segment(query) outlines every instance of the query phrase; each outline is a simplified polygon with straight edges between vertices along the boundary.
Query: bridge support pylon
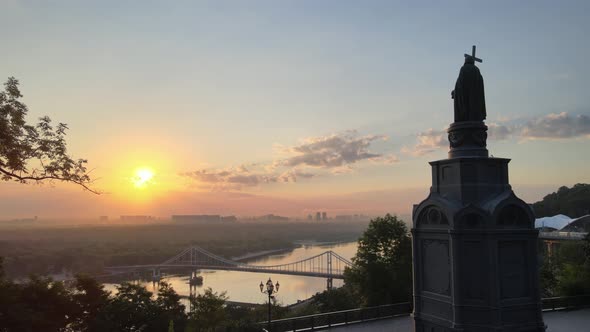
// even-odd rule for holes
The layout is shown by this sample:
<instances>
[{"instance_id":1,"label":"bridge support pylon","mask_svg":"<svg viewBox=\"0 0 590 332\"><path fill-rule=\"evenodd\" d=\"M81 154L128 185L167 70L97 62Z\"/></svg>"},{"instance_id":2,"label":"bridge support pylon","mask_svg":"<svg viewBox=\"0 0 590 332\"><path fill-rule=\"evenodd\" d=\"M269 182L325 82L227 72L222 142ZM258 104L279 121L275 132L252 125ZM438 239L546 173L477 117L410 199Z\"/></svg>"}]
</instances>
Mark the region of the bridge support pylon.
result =
<instances>
[{"instance_id":1,"label":"bridge support pylon","mask_svg":"<svg viewBox=\"0 0 590 332\"><path fill-rule=\"evenodd\" d=\"M328 291L332 290L333 286L333 278L327 278L327 289Z\"/></svg>"},{"instance_id":2,"label":"bridge support pylon","mask_svg":"<svg viewBox=\"0 0 590 332\"><path fill-rule=\"evenodd\" d=\"M159 268L156 268L152 269L152 282L155 283L160 281L161 277L161 272Z\"/></svg>"}]
</instances>

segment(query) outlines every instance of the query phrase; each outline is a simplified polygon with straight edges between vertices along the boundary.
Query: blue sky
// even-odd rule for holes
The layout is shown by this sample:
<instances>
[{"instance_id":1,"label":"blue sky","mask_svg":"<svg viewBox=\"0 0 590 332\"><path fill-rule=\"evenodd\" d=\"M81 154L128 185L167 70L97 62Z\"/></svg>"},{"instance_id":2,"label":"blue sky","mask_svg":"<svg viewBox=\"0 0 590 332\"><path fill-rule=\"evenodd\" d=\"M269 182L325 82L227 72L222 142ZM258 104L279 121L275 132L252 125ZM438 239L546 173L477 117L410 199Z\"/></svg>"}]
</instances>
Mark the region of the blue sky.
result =
<instances>
[{"instance_id":1,"label":"blue sky","mask_svg":"<svg viewBox=\"0 0 590 332\"><path fill-rule=\"evenodd\" d=\"M215 1L205 2L111 1L91 2L67 1L7 1L0 15L2 52L0 74L19 78L31 120L45 114L69 124L71 153L88 158L100 176L97 186L116 193L134 166L156 165L162 191L235 191L287 199L310 199L311 195L420 189L426 191L430 182L427 161L446 157L446 149L435 140L452 120L451 92L465 53L475 44L483 63L479 65L485 81L488 123L509 129L510 135L489 141L489 150L496 156L513 158L511 180L536 200L550 188L589 181L587 149L590 125L585 122L590 114L586 79L590 74L586 61L590 56L588 2L510 1L481 2L308 1ZM364 149L380 158L354 158L337 165L304 162L291 168L275 166L299 153L298 146L342 136L335 143L357 144L362 137L369 140ZM284 184L280 181L297 172L297 183ZM219 175L230 170L241 183ZM197 172L201 175L178 177L180 173ZM531 188L544 188L536 196ZM77 189L57 187L55 191Z\"/></svg>"}]
</instances>

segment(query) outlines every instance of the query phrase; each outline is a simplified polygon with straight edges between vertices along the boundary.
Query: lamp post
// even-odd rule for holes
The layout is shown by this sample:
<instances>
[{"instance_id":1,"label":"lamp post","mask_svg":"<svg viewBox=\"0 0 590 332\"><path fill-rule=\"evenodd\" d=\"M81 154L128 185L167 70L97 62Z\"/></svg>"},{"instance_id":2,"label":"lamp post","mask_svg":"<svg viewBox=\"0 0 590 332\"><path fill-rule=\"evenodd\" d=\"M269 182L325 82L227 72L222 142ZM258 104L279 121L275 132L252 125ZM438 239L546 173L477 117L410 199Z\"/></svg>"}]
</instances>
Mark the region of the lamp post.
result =
<instances>
[{"instance_id":1,"label":"lamp post","mask_svg":"<svg viewBox=\"0 0 590 332\"><path fill-rule=\"evenodd\" d=\"M271 322L271 303L272 295L278 292L279 290L279 282L277 281L276 285L273 285L273 283L270 277L269 278L265 285L262 281L259 286L260 288L261 293L265 293L268 294L268 329L270 332Z\"/></svg>"}]
</instances>

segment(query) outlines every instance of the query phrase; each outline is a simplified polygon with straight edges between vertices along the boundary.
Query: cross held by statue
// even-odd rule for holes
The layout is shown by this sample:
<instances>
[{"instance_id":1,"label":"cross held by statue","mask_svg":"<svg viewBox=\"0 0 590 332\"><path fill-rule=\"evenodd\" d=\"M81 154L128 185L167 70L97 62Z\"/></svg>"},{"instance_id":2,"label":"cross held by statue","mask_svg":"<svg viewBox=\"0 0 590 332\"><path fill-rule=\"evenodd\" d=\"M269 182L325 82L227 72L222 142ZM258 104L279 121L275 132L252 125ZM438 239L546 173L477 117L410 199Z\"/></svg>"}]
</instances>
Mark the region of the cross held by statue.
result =
<instances>
[{"instance_id":1,"label":"cross held by statue","mask_svg":"<svg viewBox=\"0 0 590 332\"><path fill-rule=\"evenodd\" d=\"M465 58L470 58L477 62L478 62L482 63L482 59L478 58L475 56L476 52L476 47L474 44L472 47L472 53L471 55L467 54L464 54Z\"/></svg>"}]
</instances>

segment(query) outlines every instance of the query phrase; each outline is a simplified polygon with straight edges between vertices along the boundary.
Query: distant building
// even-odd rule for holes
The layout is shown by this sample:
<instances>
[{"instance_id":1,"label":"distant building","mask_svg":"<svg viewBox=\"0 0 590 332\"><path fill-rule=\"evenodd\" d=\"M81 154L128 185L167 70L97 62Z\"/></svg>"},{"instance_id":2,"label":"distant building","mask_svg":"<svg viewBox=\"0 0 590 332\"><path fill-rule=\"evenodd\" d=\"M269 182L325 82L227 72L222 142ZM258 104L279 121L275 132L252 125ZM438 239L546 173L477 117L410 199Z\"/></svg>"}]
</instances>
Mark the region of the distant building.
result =
<instances>
[{"instance_id":1,"label":"distant building","mask_svg":"<svg viewBox=\"0 0 590 332\"><path fill-rule=\"evenodd\" d=\"M308 221L312 221L313 220L313 216L310 214L308 214L307 219Z\"/></svg>"},{"instance_id":2,"label":"distant building","mask_svg":"<svg viewBox=\"0 0 590 332\"><path fill-rule=\"evenodd\" d=\"M348 221L352 221L354 220L354 216L350 215L338 215L336 216L335 216L334 220L339 222Z\"/></svg>"},{"instance_id":3,"label":"distant building","mask_svg":"<svg viewBox=\"0 0 590 332\"><path fill-rule=\"evenodd\" d=\"M172 215L171 219L172 219L173 222L186 223L218 223L222 221L222 217L219 215Z\"/></svg>"},{"instance_id":4,"label":"distant building","mask_svg":"<svg viewBox=\"0 0 590 332\"><path fill-rule=\"evenodd\" d=\"M154 221L155 218L153 216L145 215L121 215L120 218L121 221L130 222L143 222Z\"/></svg>"},{"instance_id":5,"label":"distant building","mask_svg":"<svg viewBox=\"0 0 590 332\"><path fill-rule=\"evenodd\" d=\"M29 224L36 223L38 222L38 218L39 217L35 216L32 218L13 219L12 220L4 221L4 223L23 224Z\"/></svg>"},{"instance_id":6,"label":"distant building","mask_svg":"<svg viewBox=\"0 0 590 332\"><path fill-rule=\"evenodd\" d=\"M280 222L287 221L290 219L287 217L279 216L272 214L267 214L269 215L265 215L258 218L258 220L263 221Z\"/></svg>"},{"instance_id":7,"label":"distant building","mask_svg":"<svg viewBox=\"0 0 590 332\"><path fill-rule=\"evenodd\" d=\"M237 217L233 216L223 216L225 217L221 217L221 221L224 222L237 222Z\"/></svg>"},{"instance_id":8,"label":"distant building","mask_svg":"<svg viewBox=\"0 0 590 332\"><path fill-rule=\"evenodd\" d=\"M99 216L99 221L103 222L108 221L108 216Z\"/></svg>"},{"instance_id":9,"label":"distant building","mask_svg":"<svg viewBox=\"0 0 590 332\"><path fill-rule=\"evenodd\" d=\"M338 215L334 217L334 220L340 222L359 222L366 221L370 220L370 217L365 215L360 214L355 214L353 215Z\"/></svg>"},{"instance_id":10,"label":"distant building","mask_svg":"<svg viewBox=\"0 0 590 332\"><path fill-rule=\"evenodd\" d=\"M322 212L322 220L326 221L328 218L327 217L327 213L326 212Z\"/></svg>"}]
</instances>

